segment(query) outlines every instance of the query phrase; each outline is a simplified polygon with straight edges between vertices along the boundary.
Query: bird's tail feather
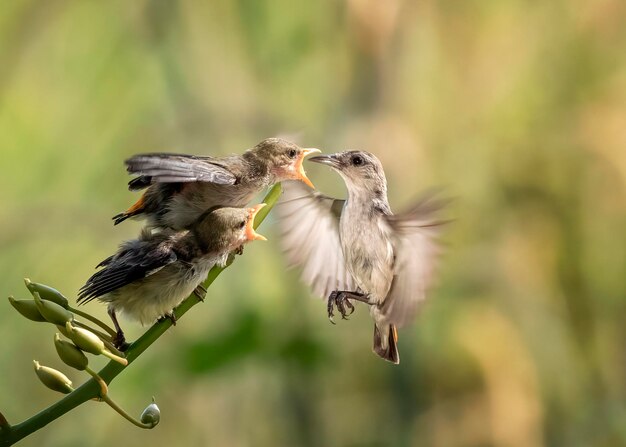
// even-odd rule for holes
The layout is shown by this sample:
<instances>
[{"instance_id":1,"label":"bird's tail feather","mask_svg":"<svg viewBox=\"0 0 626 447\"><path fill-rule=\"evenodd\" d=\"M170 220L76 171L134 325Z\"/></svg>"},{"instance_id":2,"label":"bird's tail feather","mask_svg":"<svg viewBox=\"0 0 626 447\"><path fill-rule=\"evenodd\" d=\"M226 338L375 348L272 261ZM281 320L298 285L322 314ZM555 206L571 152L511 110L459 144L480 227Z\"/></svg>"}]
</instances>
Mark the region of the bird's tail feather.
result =
<instances>
[{"instance_id":1,"label":"bird's tail feather","mask_svg":"<svg viewBox=\"0 0 626 447\"><path fill-rule=\"evenodd\" d=\"M134 216L142 213L145 211L144 206L145 205L144 200L144 196L142 196L134 205L124 212L116 215L112 218L114 221L114 225L117 225L127 219Z\"/></svg>"},{"instance_id":2,"label":"bird's tail feather","mask_svg":"<svg viewBox=\"0 0 626 447\"><path fill-rule=\"evenodd\" d=\"M373 351L383 359L395 364L399 364L399 355L397 347L397 328L393 325L389 325L389 331L385 349L383 346L383 338L381 335L379 327L376 324L374 328L373 347Z\"/></svg>"}]
</instances>

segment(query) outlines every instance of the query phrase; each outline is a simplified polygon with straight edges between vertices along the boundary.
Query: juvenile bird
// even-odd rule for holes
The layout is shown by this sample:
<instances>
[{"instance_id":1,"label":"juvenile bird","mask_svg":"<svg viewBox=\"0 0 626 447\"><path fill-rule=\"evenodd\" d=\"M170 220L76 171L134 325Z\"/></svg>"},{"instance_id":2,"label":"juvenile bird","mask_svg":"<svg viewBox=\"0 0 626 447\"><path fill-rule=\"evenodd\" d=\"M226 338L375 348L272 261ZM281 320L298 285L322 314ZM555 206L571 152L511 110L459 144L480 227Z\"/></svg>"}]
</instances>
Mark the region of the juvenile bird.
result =
<instances>
[{"instance_id":1,"label":"juvenile bird","mask_svg":"<svg viewBox=\"0 0 626 447\"><path fill-rule=\"evenodd\" d=\"M82 304L97 299L108 304L108 311L117 331L114 345L124 348L126 339L115 315L119 311L144 324L151 323L159 317L170 317L174 323L172 310L194 291L202 300L207 291L200 285L214 265L225 266L229 253L246 243L255 240L266 240L263 236L256 233L253 227L254 217L265 204L261 204L251 208L220 208L208 210L199 217L189 230L152 232L145 228L138 239L123 242L117 253L102 261L97 267L104 267L93 275L80 290L78 303Z\"/></svg>"},{"instance_id":2,"label":"juvenile bird","mask_svg":"<svg viewBox=\"0 0 626 447\"><path fill-rule=\"evenodd\" d=\"M135 155L126 161L128 173L139 175L129 182L129 190L147 189L140 199L126 211L113 217L116 225L132 216L148 218L148 226L178 230L187 228L206 210L215 206L240 207L247 205L257 193L274 183L290 179L300 180L313 189L313 185L306 175L302 165L304 157L320 150L312 148L301 148L295 144L279 138L268 138L242 154L223 157L205 157L190 155L159 153Z\"/></svg>"},{"instance_id":3,"label":"juvenile bird","mask_svg":"<svg viewBox=\"0 0 626 447\"><path fill-rule=\"evenodd\" d=\"M414 317L430 283L439 249L435 241L443 222L437 220L437 213L443 206L442 202L429 198L421 201L402 214L393 214L388 203L386 178L380 161L372 154L360 151L350 151L313 157L311 161L327 165L340 174L346 184L348 196L346 200L335 199L305 189L291 181L284 185L284 196L278 209L283 246L289 262L302 268L302 279L318 294L328 299L327 311L331 322L335 305L344 319L355 309L350 300L362 301L370 306L370 313L375 322L373 346L374 352L384 359L399 364L396 328L409 323Z\"/></svg>"}]
</instances>

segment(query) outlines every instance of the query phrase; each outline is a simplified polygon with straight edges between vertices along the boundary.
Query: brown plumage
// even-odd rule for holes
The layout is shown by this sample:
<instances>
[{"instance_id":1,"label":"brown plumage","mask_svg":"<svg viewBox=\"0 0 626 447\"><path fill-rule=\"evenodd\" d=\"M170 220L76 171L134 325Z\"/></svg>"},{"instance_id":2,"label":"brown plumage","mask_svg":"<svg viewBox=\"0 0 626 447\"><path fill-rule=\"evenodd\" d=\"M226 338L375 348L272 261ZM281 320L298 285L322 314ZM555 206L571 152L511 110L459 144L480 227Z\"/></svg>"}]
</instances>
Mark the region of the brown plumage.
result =
<instances>
[{"instance_id":1,"label":"brown plumage","mask_svg":"<svg viewBox=\"0 0 626 447\"><path fill-rule=\"evenodd\" d=\"M254 217L264 204L251 208L221 208L208 210L197 219L189 230L176 231L167 229L156 233L145 228L138 239L124 242L116 253L97 265L102 268L89 278L79 293L78 303L82 304L97 299L108 304L108 310L117 330L116 345L124 346L124 335L117 321L116 312L121 312L143 324L151 323L158 317L166 315L205 280L210 269L215 265L224 265L230 253L250 241L265 238L257 234L253 228ZM206 291L200 290L196 292L201 296Z\"/></svg>"},{"instance_id":2,"label":"brown plumage","mask_svg":"<svg viewBox=\"0 0 626 447\"><path fill-rule=\"evenodd\" d=\"M299 180L313 187L302 166L305 156L320 150L309 148L301 148L295 144L279 138L270 138L262 141L253 148L240 155L234 155L223 157L206 157L190 155L159 153L135 155L126 161L128 172L139 176L129 182L129 190L146 189L140 200L126 211L113 217L116 225L131 217L147 218L149 227L179 230L187 228L207 209L217 206L240 207L245 206L262 190L274 183L291 179Z\"/></svg>"}]
</instances>

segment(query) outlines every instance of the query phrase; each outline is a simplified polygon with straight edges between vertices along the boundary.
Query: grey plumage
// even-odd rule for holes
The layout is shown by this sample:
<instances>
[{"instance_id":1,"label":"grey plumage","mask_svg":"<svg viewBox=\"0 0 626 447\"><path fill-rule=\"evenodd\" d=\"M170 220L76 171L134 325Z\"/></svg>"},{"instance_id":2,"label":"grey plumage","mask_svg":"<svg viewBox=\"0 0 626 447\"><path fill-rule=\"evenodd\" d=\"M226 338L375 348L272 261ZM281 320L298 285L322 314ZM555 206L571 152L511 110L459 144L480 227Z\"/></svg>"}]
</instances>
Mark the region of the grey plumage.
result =
<instances>
[{"instance_id":1,"label":"grey plumage","mask_svg":"<svg viewBox=\"0 0 626 447\"><path fill-rule=\"evenodd\" d=\"M108 310L118 330L118 345L123 343L123 334L117 322L116 312L121 312L143 324L151 323L158 317L166 315L199 286L214 265L224 265L230 253L247 242L256 239L265 239L254 231L252 226L255 215L264 204L251 208L223 208L208 210L187 230L178 231L166 230L154 233L145 228L138 239L125 242L121 245L117 253L101 262L98 266L102 268L92 276L80 290L78 303L82 304L97 299L108 304Z\"/></svg>"},{"instance_id":2,"label":"grey plumage","mask_svg":"<svg viewBox=\"0 0 626 447\"><path fill-rule=\"evenodd\" d=\"M427 197L415 204L405 213L394 215L388 205L386 180L382 166L374 155L360 151L349 151L326 156L312 157L311 161L327 164L341 175L347 187L348 197L345 201L331 198L316 192L312 193L294 182L285 182L283 199L277 209L281 226L283 247L290 264L301 267L303 281L310 286L315 294L337 301L343 316L344 310L342 301L356 299L369 302L371 315L375 322L374 351L387 360L398 363L396 327L401 327L411 322L426 296L426 292L432 280L435 265L440 250L436 242L442 222L438 215L444 205L442 201ZM338 297L333 291L357 292ZM329 302L329 316L332 309L333 302Z\"/></svg>"},{"instance_id":3,"label":"grey plumage","mask_svg":"<svg viewBox=\"0 0 626 447\"><path fill-rule=\"evenodd\" d=\"M159 153L136 155L126 161L128 173L135 173L140 172L142 176L148 177L154 182L166 183L187 182L207 182L226 185L233 185L237 179L236 175L224 166L220 166L219 159L212 157L204 157L189 155Z\"/></svg>"},{"instance_id":4,"label":"grey plumage","mask_svg":"<svg viewBox=\"0 0 626 447\"><path fill-rule=\"evenodd\" d=\"M262 141L253 148L240 155L234 155L223 157L205 157L190 155L163 153L141 154L132 157L126 161L128 172L138 176L129 182L129 190L147 189L139 201L126 211L113 217L116 225L131 217L145 217L148 221L148 226L152 227L179 230L187 228L207 209L217 206L240 207L245 206L261 191L272 184L283 180L292 179L300 180L313 187L302 167L302 160L309 154L320 150L308 148L301 148L295 144L278 138L270 138Z\"/></svg>"}]
</instances>

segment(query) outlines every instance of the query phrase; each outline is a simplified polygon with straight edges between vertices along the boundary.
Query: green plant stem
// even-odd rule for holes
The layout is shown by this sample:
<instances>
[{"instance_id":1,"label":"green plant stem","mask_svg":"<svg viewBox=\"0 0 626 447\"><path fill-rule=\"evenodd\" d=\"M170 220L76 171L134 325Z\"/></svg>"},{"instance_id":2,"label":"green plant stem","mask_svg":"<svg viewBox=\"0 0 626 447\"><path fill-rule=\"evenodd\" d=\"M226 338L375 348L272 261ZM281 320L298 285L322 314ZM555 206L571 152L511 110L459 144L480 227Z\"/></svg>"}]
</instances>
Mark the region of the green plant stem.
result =
<instances>
[{"instance_id":1,"label":"green plant stem","mask_svg":"<svg viewBox=\"0 0 626 447\"><path fill-rule=\"evenodd\" d=\"M101 355L105 356L123 365L123 366L127 366L127 361L124 357L118 356L115 354L105 349L106 350L101 351Z\"/></svg>"},{"instance_id":2,"label":"green plant stem","mask_svg":"<svg viewBox=\"0 0 626 447\"><path fill-rule=\"evenodd\" d=\"M148 424L144 424L131 416L123 409L112 400L108 395L104 395L101 400L105 402L118 413L130 422L138 427L145 429L150 429L154 427L154 425Z\"/></svg>"},{"instance_id":3,"label":"green plant stem","mask_svg":"<svg viewBox=\"0 0 626 447\"><path fill-rule=\"evenodd\" d=\"M67 309L71 312L81 317L86 319L99 326L103 329L108 333L110 337L116 337L116 331L103 322L97 318L87 313L75 308L68 306Z\"/></svg>"},{"instance_id":4,"label":"green plant stem","mask_svg":"<svg viewBox=\"0 0 626 447\"><path fill-rule=\"evenodd\" d=\"M0 431L4 430L8 430L12 427L11 426L6 419L2 413L0 411Z\"/></svg>"},{"instance_id":5,"label":"green plant stem","mask_svg":"<svg viewBox=\"0 0 626 447\"><path fill-rule=\"evenodd\" d=\"M100 395L102 397L108 394L108 387L106 382L94 371L90 368L86 366L85 371L89 374L97 381L101 388Z\"/></svg>"},{"instance_id":6,"label":"green plant stem","mask_svg":"<svg viewBox=\"0 0 626 447\"><path fill-rule=\"evenodd\" d=\"M0 430L0 447L5 447L13 445L21 439L40 429L80 405L94 398L100 397L101 387L96 378L92 378L59 401L26 420L7 429ZM166 332L172 325L171 319L165 319L152 325L142 336L129 346L126 355L129 365ZM264 201L267 205L259 211L255 219L255 229L259 226L276 203L281 193L281 186L277 183L267 194ZM111 360L107 365L97 373L107 385L127 367ZM194 293L187 298L173 311L177 321L194 306L201 301ZM212 268L203 284L206 289L212 284L222 271L230 265L230 263L223 267L216 266Z\"/></svg>"}]
</instances>

